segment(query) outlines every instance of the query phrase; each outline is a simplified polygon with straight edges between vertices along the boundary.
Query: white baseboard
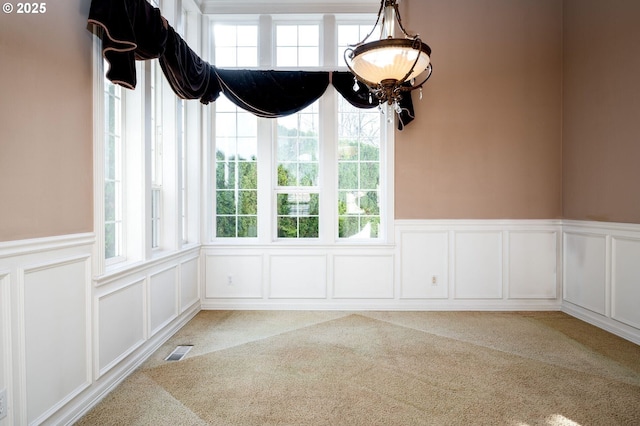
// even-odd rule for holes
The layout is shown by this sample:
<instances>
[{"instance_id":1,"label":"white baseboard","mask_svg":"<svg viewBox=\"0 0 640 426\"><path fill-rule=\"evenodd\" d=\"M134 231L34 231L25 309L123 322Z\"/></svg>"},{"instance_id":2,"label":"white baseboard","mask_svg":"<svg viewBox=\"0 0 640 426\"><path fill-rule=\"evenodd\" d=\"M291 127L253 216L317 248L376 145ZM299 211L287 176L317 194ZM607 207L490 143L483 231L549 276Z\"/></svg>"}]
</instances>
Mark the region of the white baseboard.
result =
<instances>
[{"instance_id":1,"label":"white baseboard","mask_svg":"<svg viewBox=\"0 0 640 426\"><path fill-rule=\"evenodd\" d=\"M570 303L565 301L562 305L561 310L569 315L609 332L634 343L640 346L640 330L603 316L576 305Z\"/></svg>"},{"instance_id":2,"label":"white baseboard","mask_svg":"<svg viewBox=\"0 0 640 426\"><path fill-rule=\"evenodd\" d=\"M587 221L564 220L563 225L563 297L562 310L571 315L640 345L640 266L640 224L614 223Z\"/></svg>"}]
</instances>

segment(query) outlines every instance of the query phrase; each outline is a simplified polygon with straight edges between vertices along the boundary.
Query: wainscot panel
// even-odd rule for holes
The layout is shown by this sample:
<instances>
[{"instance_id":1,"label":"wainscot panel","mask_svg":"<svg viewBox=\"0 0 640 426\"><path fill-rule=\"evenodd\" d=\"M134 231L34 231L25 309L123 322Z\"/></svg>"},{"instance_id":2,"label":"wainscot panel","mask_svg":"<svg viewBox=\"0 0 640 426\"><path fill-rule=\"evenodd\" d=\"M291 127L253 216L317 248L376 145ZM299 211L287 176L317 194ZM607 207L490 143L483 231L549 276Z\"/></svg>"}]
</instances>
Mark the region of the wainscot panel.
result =
<instances>
[{"instance_id":1,"label":"wainscot panel","mask_svg":"<svg viewBox=\"0 0 640 426\"><path fill-rule=\"evenodd\" d=\"M491 232L471 232L461 231L455 233L455 262L454 291L456 299L502 299L503 280L502 265L503 252L502 247L502 233L497 231Z\"/></svg>"},{"instance_id":2,"label":"wainscot panel","mask_svg":"<svg viewBox=\"0 0 640 426\"><path fill-rule=\"evenodd\" d=\"M205 259L205 298L261 298L263 294L263 256L255 254L245 254L239 253L235 255L206 255Z\"/></svg>"},{"instance_id":3,"label":"wainscot panel","mask_svg":"<svg viewBox=\"0 0 640 426\"><path fill-rule=\"evenodd\" d=\"M533 231L519 232L509 232L509 239L508 262L509 270L508 283L509 299L555 299L559 298L558 267L558 232L537 232Z\"/></svg>"},{"instance_id":4,"label":"wainscot panel","mask_svg":"<svg viewBox=\"0 0 640 426\"><path fill-rule=\"evenodd\" d=\"M611 283L612 287L611 292L612 308L611 310L612 318L630 326L640 329L640 239L614 237L612 240L612 278Z\"/></svg>"},{"instance_id":5,"label":"wainscot panel","mask_svg":"<svg viewBox=\"0 0 640 426\"><path fill-rule=\"evenodd\" d=\"M25 268L23 278L26 395L27 419L29 423L40 423L90 384L91 378L90 342L89 338L90 314L88 307L89 296L90 256L86 254L79 257L63 258L54 262Z\"/></svg>"},{"instance_id":6,"label":"wainscot panel","mask_svg":"<svg viewBox=\"0 0 640 426\"><path fill-rule=\"evenodd\" d=\"M446 299L450 296L448 290L449 284L449 236L448 232L438 232L406 231L401 233L399 238L400 248L401 299Z\"/></svg>"},{"instance_id":7,"label":"wainscot panel","mask_svg":"<svg viewBox=\"0 0 640 426\"><path fill-rule=\"evenodd\" d=\"M334 298L367 299L392 299L394 295L394 257L390 255L336 255L334 259Z\"/></svg>"},{"instance_id":8,"label":"wainscot panel","mask_svg":"<svg viewBox=\"0 0 640 426\"><path fill-rule=\"evenodd\" d=\"M274 255L270 257L270 285L269 294L270 298L301 298L322 299L327 297L327 256L321 255L297 256Z\"/></svg>"},{"instance_id":9,"label":"wainscot panel","mask_svg":"<svg viewBox=\"0 0 640 426\"><path fill-rule=\"evenodd\" d=\"M567 220L563 222L564 238L563 254L564 264L563 278L565 289L562 310L569 314L640 345L640 224L631 224Z\"/></svg>"},{"instance_id":10,"label":"wainscot panel","mask_svg":"<svg viewBox=\"0 0 640 426\"><path fill-rule=\"evenodd\" d=\"M564 232L564 239L565 254L564 259L564 300L590 310L601 315L606 315L606 236L571 232Z\"/></svg>"},{"instance_id":11,"label":"wainscot panel","mask_svg":"<svg viewBox=\"0 0 640 426\"><path fill-rule=\"evenodd\" d=\"M156 334L164 326L177 317L178 313L178 290L179 286L178 279L178 268L176 264L164 270L150 275L149 295L150 307L150 321L151 335Z\"/></svg>"},{"instance_id":12,"label":"wainscot panel","mask_svg":"<svg viewBox=\"0 0 640 426\"><path fill-rule=\"evenodd\" d=\"M196 303L199 303L200 296L199 289L199 256L185 261L180 266L180 300L181 304L180 309L180 314Z\"/></svg>"},{"instance_id":13,"label":"wainscot panel","mask_svg":"<svg viewBox=\"0 0 640 426\"><path fill-rule=\"evenodd\" d=\"M97 351L98 355L96 377L99 378L136 349L142 345L146 338L145 327L146 323L144 306L145 294L145 284L146 280L144 278L131 282L117 283L110 287L115 289L97 296L97 310L98 346Z\"/></svg>"}]
</instances>

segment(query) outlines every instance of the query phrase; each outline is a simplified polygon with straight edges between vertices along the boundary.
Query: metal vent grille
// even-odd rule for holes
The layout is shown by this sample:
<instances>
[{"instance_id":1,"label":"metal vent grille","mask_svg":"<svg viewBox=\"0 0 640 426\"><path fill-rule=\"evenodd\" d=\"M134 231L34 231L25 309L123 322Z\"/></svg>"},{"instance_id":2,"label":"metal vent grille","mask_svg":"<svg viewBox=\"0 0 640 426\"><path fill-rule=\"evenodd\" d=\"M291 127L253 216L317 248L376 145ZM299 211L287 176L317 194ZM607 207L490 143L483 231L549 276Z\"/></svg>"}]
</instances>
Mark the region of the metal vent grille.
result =
<instances>
[{"instance_id":1,"label":"metal vent grille","mask_svg":"<svg viewBox=\"0 0 640 426\"><path fill-rule=\"evenodd\" d=\"M181 345L176 347L172 353L164 360L168 361L178 361L182 360L187 353L192 349L193 345Z\"/></svg>"}]
</instances>

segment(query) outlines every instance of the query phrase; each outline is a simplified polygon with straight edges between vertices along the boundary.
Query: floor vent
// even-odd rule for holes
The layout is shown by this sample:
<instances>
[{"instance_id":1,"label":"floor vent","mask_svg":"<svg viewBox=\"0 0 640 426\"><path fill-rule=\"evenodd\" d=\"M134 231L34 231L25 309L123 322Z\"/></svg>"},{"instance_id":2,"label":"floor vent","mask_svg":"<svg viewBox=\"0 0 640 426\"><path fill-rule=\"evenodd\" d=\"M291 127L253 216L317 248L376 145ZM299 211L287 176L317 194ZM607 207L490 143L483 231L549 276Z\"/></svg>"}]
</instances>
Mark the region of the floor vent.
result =
<instances>
[{"instance_id":1,"label":"floor vent","mask_svg":"<svg viewBox=\"0 0 640 426\"><path fill-rule=\"evenodd\" d=\"M192 349L193 345L180 345L182 346L177 346L171 354L164 360L168 361L178 361L182 360L185 355Z\"/></svg>"}]
</instances>

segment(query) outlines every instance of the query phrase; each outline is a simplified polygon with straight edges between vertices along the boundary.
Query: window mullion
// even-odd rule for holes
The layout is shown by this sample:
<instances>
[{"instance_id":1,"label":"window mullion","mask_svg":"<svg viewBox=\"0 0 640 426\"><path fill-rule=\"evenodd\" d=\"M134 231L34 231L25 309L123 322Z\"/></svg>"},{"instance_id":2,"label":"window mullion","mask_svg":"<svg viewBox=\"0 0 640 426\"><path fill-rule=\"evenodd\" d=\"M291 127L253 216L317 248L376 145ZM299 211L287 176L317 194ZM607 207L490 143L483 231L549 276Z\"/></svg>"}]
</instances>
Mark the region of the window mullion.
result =
<instances>
[{"instance_id":1,"label":"window mullion","mask_svg":"<svg viewBox=\"0 0 640 426\"><path fill-rule=\"evenodd\" d=\"M322 242L327 244L335 242L337 238L337 199L338 195L337 186L337 109L336 94L335 90L328 90L320 101L320 121L322 124L320 131L321 138L320 151L320 186L321 190L320 217L320 238Z\"/></svg>"},{"instance_id":2,"label":"window mullion","mask_svg":"<svg viewBox=\"0 0 640 426\"><path fill-rule=\"evenodd\" d=\"M267 69L275 66L274 55L275 48L273 18L269 15L261 15L259 19L258 40L258 66Z\"/></svg>"}]
</instances>

